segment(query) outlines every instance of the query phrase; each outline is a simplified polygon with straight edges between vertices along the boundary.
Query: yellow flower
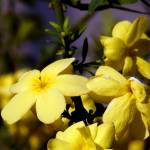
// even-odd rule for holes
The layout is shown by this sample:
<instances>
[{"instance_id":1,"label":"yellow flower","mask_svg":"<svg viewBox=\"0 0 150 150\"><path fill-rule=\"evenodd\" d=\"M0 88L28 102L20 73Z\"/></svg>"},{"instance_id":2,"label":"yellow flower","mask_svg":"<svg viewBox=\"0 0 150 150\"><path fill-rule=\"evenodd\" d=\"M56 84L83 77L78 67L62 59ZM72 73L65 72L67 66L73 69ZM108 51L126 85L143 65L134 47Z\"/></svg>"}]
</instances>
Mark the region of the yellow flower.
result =
<instances>
[{"instance_id":1,"label":"yellow flower","mask_svg":"<svg viewBox=\"0 0 150 150\"><path fill-rule=\"evenodd\" d=\"M132 23L128 21L122 21L116 24L113 29L112 33L112 37L103 36L99 37L101 42L104 47L104 54L106 58L105 60L105 64L114 68L119 71L122 71L124 75L132 75L135 73L136 69L140 72L140 74L149 79L150 79L150 64L146 61L139 57L149 52L150 48L150 38L147 37L144 33L148 24L148 21L146 17L138 17L137 19L132 22L134 23Z\"/></svg>"},{"instance_id":2,"label":"yellow flower","mask_svg":"<svg viewBox=\"0 0 150 150\"><path fill-rule=\"evenodd\" d=\"M102 150L108 148L110 148L113 142L114 138L114 134L115 132L114 127L112 123L108 123L97 126L97 124L96 123L88 126L85 126L83 122L79 122L75 124L66 129L64 132L60 131L56 134L56 138L54 139L50 139L48 143L48 150L80 150Z\"/></svg>"},{"instance_id":3,"label":"yellow flower","mask_svg":"<svg viewBox=\"0 0 150 150\"><path fill-rule=\"evenodd\" d=\"M1 113L2 117L7 123L11 124L17 122L36 102L36 110L37 116L39 120L46 124L52 123L53 122L58 119L63 111L64 111L66 104L64 96L77 96L88 93L88 89L86 88L87 78L77 75L63 74L59 74L62 72L74 61L74 57L69 59L65 59L59 60L51 64L44 68L41 72L38 70L33 70L29 71L22 75L22 76L17 83L12 86L10 90L14 93L16 94L10 101L3 109Z\"/></svg>"},{"instance_id":4,"label":"yellow flower","mask_svg":"<svg viewBox=\"0 0 150 150\"><path fill-rule=\"evenodd\" d=\"M110 103L107 108L103 115L103 121L106 122L113 122L115 126L116 134L116 139L119 139L124 134L127 129L130 129L130 133L131 133L133 137L141 139L143 139L149 136L150 120L150 99L147 93L149 91L148 87L140 82L140 81L133 77L128 79L124 78L121 74L112 68L107 66L100 66L96 73L96 76L92 78L88 81L87 86L92 92L93 96L95 93L97 99L96 100L97 102L102 103Z\"/></svg>"}]
</instances>

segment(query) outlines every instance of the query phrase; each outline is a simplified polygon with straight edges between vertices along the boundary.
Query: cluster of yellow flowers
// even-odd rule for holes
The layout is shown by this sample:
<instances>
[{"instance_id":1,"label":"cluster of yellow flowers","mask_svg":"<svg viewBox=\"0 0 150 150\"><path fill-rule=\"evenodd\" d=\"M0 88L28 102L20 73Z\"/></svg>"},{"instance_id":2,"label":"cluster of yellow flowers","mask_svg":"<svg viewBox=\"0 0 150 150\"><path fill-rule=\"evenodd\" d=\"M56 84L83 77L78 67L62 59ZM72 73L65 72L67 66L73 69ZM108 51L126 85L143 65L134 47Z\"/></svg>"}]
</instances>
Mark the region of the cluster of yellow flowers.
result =
<instances>
[{"instance_id":1,"label":"cluster of yellow flowers","mask_svg":"<svg viewBox=\"0 0 150 150\"><path fill-rule=\"evenodd\" d=\"M74 75L72 71L68 71L72 62L76 59L72 58L68 58L56 61L46 67L42 71L36 70L32 70L23 74L16 84L11 86L10 91L15 94L2 110L1 114L3 119L9 124L17 123L31 108L34 113L36 112L38 119L45 124L51 124L59 119L63 120L61 115L66 109L66 104L71 102L70 97L81 96L83 105L87 110L91 109L96 110L94 103L108 104L106 109L102 117L102 124L95 123L86 126L82 121L69 126L65 131L59 131L56 135L56 139L50 139L48 143L48 150L89 150L118 149L119 145L128 141L128 149L131 150L138 149L135 145L143 149L143 141L150 135L150 87L139 80L142 76L150 80L150 64L141 57L150 51L150 38L145 33L148 22L147 17L139 17L132 22L126 21L122 21L116 24L112 32L112 37L101 36L100 40L104 48L105 65L99 67L96 72L95 75L89 78L79 75ZM33 107L35 103L35 108ZM119 149L124 149L123 147Z\"/></svg>"}]
</instances>

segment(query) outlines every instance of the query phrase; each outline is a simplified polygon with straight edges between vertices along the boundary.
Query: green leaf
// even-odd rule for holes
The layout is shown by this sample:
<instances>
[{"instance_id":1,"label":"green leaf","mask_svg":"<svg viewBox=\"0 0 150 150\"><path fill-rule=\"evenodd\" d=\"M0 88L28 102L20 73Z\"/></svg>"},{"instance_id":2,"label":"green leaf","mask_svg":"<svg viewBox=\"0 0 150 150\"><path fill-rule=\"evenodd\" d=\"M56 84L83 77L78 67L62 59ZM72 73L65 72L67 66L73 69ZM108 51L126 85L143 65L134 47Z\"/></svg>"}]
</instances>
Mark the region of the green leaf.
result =
<instances>
[{"instance_id":1,"label":"green leaf","mask_svg":"<svg viewBox=\"0 0 150 150\"><path fill-rule=\"evenodd\" d=\"M65 33L68 33L70 29L69 24L69 19L70 18L66 17L65 18L63 26L63 29Z\"/></svg>"},{"instance_id":2,"label":"green leaf","mask_svg":"<svg viewBox=\"0 0 150 150\"><path fill-rule=\"evenodd\" d=\"M49 26L50 25L54 28L55 28L57 32L61 32L61 26L55 22L49 22Z\"/></svg>"},{"instance_id":3,"label":"green leaf","mask_svg":"<svg viewBox=\"0 0 150 150\"><path fill-rule=\"evenodd\" d=\"M92 0L89 6L89 12L92 13L97 7L108 4L110 3L106 0Z\"/></svg>"},{"instance_id":4,"label":"green leaf","mask_svg":"<svg viewBox=\"0 0 150 150\"><path fill-rule=\"evenodd\" d=\"M50 29L45 29L45 33L46 31L49 35L50 34L54 36L58 36L59 34L57 32Z\"/></svg>"}]
</instances>

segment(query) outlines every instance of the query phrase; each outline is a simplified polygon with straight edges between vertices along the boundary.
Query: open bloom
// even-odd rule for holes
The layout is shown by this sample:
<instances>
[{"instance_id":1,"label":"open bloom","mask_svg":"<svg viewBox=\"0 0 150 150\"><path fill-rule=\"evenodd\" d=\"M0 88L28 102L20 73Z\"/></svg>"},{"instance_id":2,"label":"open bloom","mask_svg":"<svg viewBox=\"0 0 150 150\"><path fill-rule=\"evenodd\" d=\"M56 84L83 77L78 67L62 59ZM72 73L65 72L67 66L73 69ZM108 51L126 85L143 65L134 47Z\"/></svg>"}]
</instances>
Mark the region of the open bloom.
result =
<instances>
[{"instance_id":1,"label":"open bloom","mask_svg":"<svg viewBox=\"0 0 150 150\"><path fill-rule=\"evenodd\" d=\"M96 76L90 79L87 84L87 87L92 91L91 94L97 102L102 103L109 103L109 104L106 110L103 115L103 121L106 122L113 122L115 126L116 134L116 139L120 138L120 136L123 136L125 132L129 129L132 136L136 138L143 139L149 136L150 122L150 99L148 94L149 90L149 87L141 83L140 81L133 77L128 79L128 80L118 72L112 68L107 66L100 66L96 73Z\"/></svg>"},{"instance_id":2,"label":"open bloom","mask_svg":"<svg viewBox=\"0 0 150 150\"><path fill-rule=\"evenodd\" d=\"M108 123L102 124L98 126L97 125L96 123L88 126L85 126L83 122L79 122L75 124L66 129L64 132L60 131L56 134L56 138L54 139L50 139L48 143L48 150L80 150L102 150L111 147L114 140L114 135L115 131L114 127L112 123Z\"/></svg>"},{"instance_id":3,"label":"open bloom","mask_svg":"<svg viewBox=\"0 0 150 150\"><path fill-rule=\"evenodd\" d=\"M132 22L134 23L132 23L128 21L122 21L116 24L113 29L112 32L112 37L103 36L99 37L101 42L104 47L104 54L106 58L105 60L105 64L114 68L119 71L122 71L124 75L133 75L137 69L140 73L140 74L149 79L150 79L150 64L146 61L141 58L141 56L142 56L149 52L150 48L150 38L147 37L145 33L147 25L148 25L148 21L146 17L138 17L137 19Z\"/></svg>"},{"instance_id":4,"label":"open bloom","mask_svg":"<svg viewBox=\"0 0 150 150\"><path fill-rule=\"evenodd\" d=\"M12 86L10 90L14 93L16 94L10 101L3 109L1 113L3 119L9 123L10 124L14 123L20 119L21 119L24 114L36 103L36 108L37 116L39 120L47 124L53 122L59 118L61 114L64 110L66 105L65 98L64 96L77 96L88 93L88 90L85 85L87 82L87 78L77 75L63 74L59 74L61 73L74 61L74 57L69 59L64 59L56 61L53 63L44 68L41 72L38 70L32 70L22 75L22 76L17 83Z\"/></svg>"}]
</instances>

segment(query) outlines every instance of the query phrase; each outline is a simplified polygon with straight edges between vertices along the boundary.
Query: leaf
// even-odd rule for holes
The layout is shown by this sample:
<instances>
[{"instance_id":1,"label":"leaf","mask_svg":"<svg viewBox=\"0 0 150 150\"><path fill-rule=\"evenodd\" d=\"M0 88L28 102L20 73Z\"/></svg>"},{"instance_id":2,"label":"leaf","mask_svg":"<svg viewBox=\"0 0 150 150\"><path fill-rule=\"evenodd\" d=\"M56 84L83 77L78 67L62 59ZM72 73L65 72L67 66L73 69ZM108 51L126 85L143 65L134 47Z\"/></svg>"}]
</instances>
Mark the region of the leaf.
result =
<instances>
[{"instance_id":1,"label":"leaf","mask_svg":"<svg viewBox=\"0 0 150 150\"><path fill-rule=\"evenodd\" d=\"M66 16L64 21L63 28L65 30L63 31L68 30L69 24L69 18L67 17Z\"/></svg>"},{"instance_id":2,"label":"leaf","mask_svg":"<svg viewBox=\"0 0 150 150\"><path fill-rule=\"evenodd\" d=\"M49 22L49 26L50 25L54 28L55 28L57 32L61 32L61 26L55 22Z\"/></svg>"},{"instance_id":3,"label":"leaf","mask_svg":"<svg viewBox=\"0 0 150 150\"><path fill-rule=\"evenodd\" d=\"M88 51L88 39L86 37L83 44L82 53L82 62L80 63L83 63L86 59L86 58Z\"/></svg>"},{"instance_id":4,"label":"leaf","mask_svg":"<svg viewBox=\"0 0 150 150\"><path fill-rule=\"evenodd\" d=\"M100 6L103 5L109 4L110 3L106 0L92 0L89 6L89 11L90 13L94 12L95 9Z\"/></svg>"},{"instance_id":5,"label":"leaf","mask_svg":"<svg viewBox=\"0 0 150 150\"><path fill-rule=\"evenodd\" d=\"M45 29L45 33L46 31L47 33L52 35L55 36L59 36L59 34L55 31L50 30L52 29Z\"/></svg>"}]
</instances>

